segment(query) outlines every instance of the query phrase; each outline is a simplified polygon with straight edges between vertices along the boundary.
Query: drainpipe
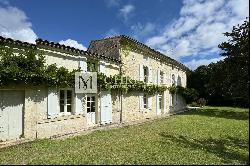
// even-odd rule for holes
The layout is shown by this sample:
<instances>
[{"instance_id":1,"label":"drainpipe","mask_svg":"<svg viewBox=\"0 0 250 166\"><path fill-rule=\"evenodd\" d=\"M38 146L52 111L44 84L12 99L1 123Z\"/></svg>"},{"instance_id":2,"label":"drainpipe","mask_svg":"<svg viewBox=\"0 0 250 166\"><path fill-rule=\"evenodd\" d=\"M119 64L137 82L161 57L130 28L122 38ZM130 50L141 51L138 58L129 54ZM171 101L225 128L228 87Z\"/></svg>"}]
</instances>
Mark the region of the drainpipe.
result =
<instances>
[{"instance_id":1,"label":"drainpipe","mask_svg":"<svg viewBox=\"0 0 250 166\"><path fill-rule=\"evenodd\" d=\"M119 90L120 106L120 113L121 111L120 116L120 122L121 124L123 120L122 119L123 110L122 109L122 101L123 95L121 90ZM120 62L119 67L119 72L121 76L122 70L122 66Z\"/></svg>"}]
</instances>

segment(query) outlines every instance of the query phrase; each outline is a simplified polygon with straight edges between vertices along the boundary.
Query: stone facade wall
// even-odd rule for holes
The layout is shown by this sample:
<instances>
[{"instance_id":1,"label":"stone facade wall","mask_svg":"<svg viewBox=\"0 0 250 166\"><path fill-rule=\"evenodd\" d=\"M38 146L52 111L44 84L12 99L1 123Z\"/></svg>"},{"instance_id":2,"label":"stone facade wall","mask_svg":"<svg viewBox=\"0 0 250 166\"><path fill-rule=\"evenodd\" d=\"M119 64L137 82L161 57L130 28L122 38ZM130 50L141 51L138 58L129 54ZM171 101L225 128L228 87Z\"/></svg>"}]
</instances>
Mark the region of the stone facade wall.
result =
<instances>
[{"instance_id":1,"label":"stone facade wall","mask_svg":"<svg viewBox=\"0 0 250 166\"><path fill-rule=\"evenodd\" d=\"M163 71L164 75L164 80L163 84L167 86L172 86L172 74L175 74L176 80L179 75L181 79L181 85L186 88L186 72L178 68L160 60L150 55L144 54L143 52L139 53L131 50L126 57L121 50L120 52L122 58L123 66L122 71L125 75L129 76L133 79L139 80L139 69L140 64L152 68L152 83L157 85L157 70ZM158 116L156 114L157 95L152 95L152 110L150 111L147 110L142 112L139 111L139 98L138 94L128 94L124 96L123 107L123 113L125 121L130 121ZM170 113L170 111L178 111L182 109L186 106L185 100L180 96L178 96L178 101L175 106L171 107L171 95L167 89L162 95L164 105L163 103L162 107L161 114Z\"/></svg>"}]
</instances>

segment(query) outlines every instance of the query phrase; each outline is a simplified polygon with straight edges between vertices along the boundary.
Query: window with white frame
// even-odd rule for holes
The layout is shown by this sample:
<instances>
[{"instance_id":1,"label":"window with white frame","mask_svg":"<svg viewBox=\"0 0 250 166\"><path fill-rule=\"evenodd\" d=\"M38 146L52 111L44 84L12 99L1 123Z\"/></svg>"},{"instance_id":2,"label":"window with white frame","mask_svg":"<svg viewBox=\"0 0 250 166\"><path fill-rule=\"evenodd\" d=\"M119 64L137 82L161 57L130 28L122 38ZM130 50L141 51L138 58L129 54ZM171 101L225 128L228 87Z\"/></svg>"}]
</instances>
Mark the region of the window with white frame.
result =
<instances>
[{"instance_id":1,"label":"window with white frame","mask_svg":"<svg viewBox=\"0 0 250 166\"><path fill-rule=\"evenodd\" d=\"M147 95L145 93L143 96L143 108L146 109L148 108Z\"/></svg>"},{"instance_id":2,"label":"window with white frame","mask_svg":"<svg viewBox=\"0 0 250 166\"><path fill-rule=\"evenodd\" d=\"M160 72L160 83L163 84L164 82L164 74L161 70Z\"/></svg>"},{"instance_id":3,"label":"window with white frame","mask_svg":"<svg viewBox=\"0 0 250 166\"><path fill-rule=\"evenodd\" d=\"M71 114L72 112L72 100L73 102L72 98L73 98L72 90L66 90L62 89L61 91L60 89L60 113L63 114Z\"/></svg>"},{"instance_id":4,"label":"window with white frame","mask_svg":"<svg viewBox=\"0 0 250 166\"><path fill-rule=\"evenodd\" d=\"M95 100L95 96L87 96L87 113L95 112L95 107L96 101Z\"/></svg>"}]
</instances>

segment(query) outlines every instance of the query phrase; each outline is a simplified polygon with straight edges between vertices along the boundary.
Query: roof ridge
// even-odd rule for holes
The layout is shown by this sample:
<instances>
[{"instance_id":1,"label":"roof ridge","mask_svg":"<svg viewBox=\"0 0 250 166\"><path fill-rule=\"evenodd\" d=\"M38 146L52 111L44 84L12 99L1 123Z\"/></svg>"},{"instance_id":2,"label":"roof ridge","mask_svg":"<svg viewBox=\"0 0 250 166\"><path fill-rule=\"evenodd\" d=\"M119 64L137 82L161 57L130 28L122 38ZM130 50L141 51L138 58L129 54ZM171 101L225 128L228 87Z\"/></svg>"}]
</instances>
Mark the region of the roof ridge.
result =
<instances>
[{"instance_id":1,"label":"roof ridge","mask_svg":"<svg viewBox=\"0 0 250 166\"><path fill-rule=\"evenodd\" d=\"M122 38L122 37L127 39L133 42L134 42L139 45L146 48L147 49L148 49L163 57L168 59L169 60L173 63L175 63L179 65L186 70L191 70L183 64L172 58L154 49L139 41L129 36L122 34L120 35L114 36L106 38L99 39L95 40L92 40L91 43L94 42L92 43L99 41L107 40L117 38Z\"/></svg>"},{"instance_id":2,"label":"roof ridge","mask_svg":"<svg viewBox=\"0 0 250 166\"><path fill-rule=\"evenodd\" d=\"M29 47L36 47L36 44L31 43L22 41L20 40L16 40L11 38L0 36L0 42L3 42L11 44L13 43L14 44L20 45L26 47L24 46Z\"/></svg>"}]
</instances>

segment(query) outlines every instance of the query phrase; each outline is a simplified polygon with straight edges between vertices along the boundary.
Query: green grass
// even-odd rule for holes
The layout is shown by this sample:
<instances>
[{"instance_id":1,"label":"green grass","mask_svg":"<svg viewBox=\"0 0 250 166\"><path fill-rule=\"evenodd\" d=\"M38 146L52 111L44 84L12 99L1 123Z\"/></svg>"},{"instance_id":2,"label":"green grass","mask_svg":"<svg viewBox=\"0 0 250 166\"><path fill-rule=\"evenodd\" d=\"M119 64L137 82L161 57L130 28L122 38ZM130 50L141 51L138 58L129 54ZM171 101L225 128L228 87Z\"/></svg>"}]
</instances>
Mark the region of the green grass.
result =
<instances>
[{"instance_id":1,"label":"green grass","mask_svg":"<svg viewBox=\"0 0 250 166\"><path fill-rule=\"evenodd\" d=\"M39 140L11 147L0 149L0 165L3 164L247 164L249 156L248 136L249 130L249 111L245 109L226 107L205 107L204 109L198 110L194 110L173 116L167 119L163 119L141 125L127 127L105 131L100 131L94 132L88 135L79 136L62 140L48 140L50 139Z\"/></svg>"}]
</instances>

